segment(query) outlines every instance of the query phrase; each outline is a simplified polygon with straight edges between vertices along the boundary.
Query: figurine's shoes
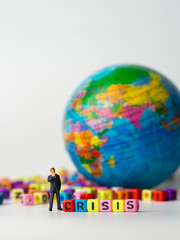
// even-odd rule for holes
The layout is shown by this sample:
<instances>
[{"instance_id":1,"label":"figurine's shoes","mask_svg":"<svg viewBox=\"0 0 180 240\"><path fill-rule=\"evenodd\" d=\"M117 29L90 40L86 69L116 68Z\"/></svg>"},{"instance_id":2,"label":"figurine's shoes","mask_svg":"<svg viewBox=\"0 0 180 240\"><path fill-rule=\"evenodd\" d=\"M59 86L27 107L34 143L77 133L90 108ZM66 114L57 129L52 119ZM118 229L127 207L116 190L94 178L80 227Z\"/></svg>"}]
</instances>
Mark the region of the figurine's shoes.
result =
<instances>
[{"instance_id":1,"label":"figurine's shoes","mask_svg":"<svg viewBox=\"0 0 180 240\"><path fill-rule=\"evenodd\" d=\"M61 211L64 209L60 208L56 208Z\"/></svg>"},{"instance_id":2,"label":"figurine's shoes","mask_svg":"<svg viewBox=\"0 0 180 240\"><path fill-rule=\"evenodd\" d=\"M52 209L49 209L49 211L52 211Z\"/></svg>"}]
</instances>

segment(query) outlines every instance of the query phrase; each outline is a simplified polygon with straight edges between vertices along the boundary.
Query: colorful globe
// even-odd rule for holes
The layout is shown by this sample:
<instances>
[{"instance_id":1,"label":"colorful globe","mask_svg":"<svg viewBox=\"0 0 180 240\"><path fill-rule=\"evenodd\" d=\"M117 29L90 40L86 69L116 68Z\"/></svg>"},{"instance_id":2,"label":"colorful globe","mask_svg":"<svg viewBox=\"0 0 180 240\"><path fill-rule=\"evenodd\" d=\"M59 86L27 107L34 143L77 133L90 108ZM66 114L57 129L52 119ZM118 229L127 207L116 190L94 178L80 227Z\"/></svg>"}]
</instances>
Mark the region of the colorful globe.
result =
<instances>
[{"instance_id":1,"label":"colorful globe","mask_svg":"<svg viewBox=\"0 0 180 240\"><path fill-rule=\"evenodd\" d=\"M176 87L163 75L153 70L146 67L133 65L121 65L119 66L110 66L88 77L77 89L72 96L66 108L64 119L64 137L67 151L80 172L90 180L95 182L100 185L129 187L150 188L158 184L170 176L178 167L180 163L180 94Z\"/></svg>"}]
</instances>

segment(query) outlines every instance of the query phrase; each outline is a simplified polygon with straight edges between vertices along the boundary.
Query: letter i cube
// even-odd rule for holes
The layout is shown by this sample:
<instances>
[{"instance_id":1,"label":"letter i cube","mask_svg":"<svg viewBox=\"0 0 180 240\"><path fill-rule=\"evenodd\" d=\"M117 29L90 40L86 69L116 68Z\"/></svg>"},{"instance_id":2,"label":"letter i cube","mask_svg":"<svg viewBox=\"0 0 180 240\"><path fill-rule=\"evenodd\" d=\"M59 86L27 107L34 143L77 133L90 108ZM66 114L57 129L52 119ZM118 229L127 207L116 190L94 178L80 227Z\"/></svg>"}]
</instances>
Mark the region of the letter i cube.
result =
<instances>
[{"instance_id":1,"label":"letter i cube","mask_svg":"<svg viewBox=\"0 0 180 240\"><path fill-rule=\"evenodd\" d=\"M4 198L2 193L0 193L0 205L4 204L3 203L3 198Z\"/></svg>"},{"instance_id":2,"label":"letter i cube","mask_svg":"<svg viewBox=\"0 0 180 240\"><path fill-rule=\"evenodd\" d=\"M16 188L12 190L12 197L14 201L20 201L20 198L21 194L25 193L24 192L24 189L18 188Z\"/></svg>"},{"instance_id":3,"label":"letter i cube","mask_svg":"<svg viewBox=\"0 0 180 240\"><path fill-rule=\"evenodd\" d=\"M138 212L139 208L139 201L135 199L126 199L125 202L125 212Z\"/></svg>"},{"instance_id":4,"label":"letter i cube","mask_svg":"<svg viewBox=\"0 0 180 240\"><path fill-rule=\"evenodd\" d=\"M97 199L88 199L87 202L87 206L88 212L99 212L100 208L99 200Z\"/></svg>"},{"instance_id":5,"label":"letter i cube","mask_svg":"<svg viewBox=\"0 0 180 240\"><path fill-rule=\"evenodd\" d=\"M166 201L167 199L167 192L163 190L155 190L153 193L153 200L156 201Z\"/></svg>"},{"instance_id":6,"label":"letter i cube","mask_svg":"<svg viewBox=\"0 0 180 240\"><path fill-rule=\"evenodd\" d=\"M25 206L29 205L33 205L34 203L34 198L33 194L21 194L21 204Z\"/></svg>"},{"instance_id":7,"label":"letter i cube","mask_svg":"<svg viewBox=\"0 0 180 240\"><path fill-rule=\"evenodd\" d=\"M124 212L125 210L125 200L121 199L116 199L112 200L112 211L115 212Z\"/></svg>"}]
</instances>

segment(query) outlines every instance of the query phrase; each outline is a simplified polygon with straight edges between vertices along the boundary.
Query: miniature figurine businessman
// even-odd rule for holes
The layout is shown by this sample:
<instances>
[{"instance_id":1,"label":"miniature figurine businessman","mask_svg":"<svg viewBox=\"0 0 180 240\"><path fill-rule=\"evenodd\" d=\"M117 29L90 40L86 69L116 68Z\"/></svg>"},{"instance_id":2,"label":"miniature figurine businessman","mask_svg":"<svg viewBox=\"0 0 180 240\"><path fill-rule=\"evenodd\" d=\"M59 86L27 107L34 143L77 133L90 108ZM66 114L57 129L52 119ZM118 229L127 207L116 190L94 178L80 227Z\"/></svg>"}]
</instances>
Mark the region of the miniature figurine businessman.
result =
<instances>
[{"instance_id":1,"label":"miniature figurine businessman","mask_svg":"<svg viewBox=\"0 0 180 240\"><path fill-rule=\"evenodd\" d=\"M56 193L57 201L57 208L58 210L62 210L60 203L60 192L59 194L61 187L61 181L59 175L55 173L55 168L52 168L50 169L51 175L49 175L47 181L48 179L48 183L49 181L51 185L50 188L50 198L49 207L49 211L52 211L53 203L54 194Z\"/></svg>"}]
</instances>

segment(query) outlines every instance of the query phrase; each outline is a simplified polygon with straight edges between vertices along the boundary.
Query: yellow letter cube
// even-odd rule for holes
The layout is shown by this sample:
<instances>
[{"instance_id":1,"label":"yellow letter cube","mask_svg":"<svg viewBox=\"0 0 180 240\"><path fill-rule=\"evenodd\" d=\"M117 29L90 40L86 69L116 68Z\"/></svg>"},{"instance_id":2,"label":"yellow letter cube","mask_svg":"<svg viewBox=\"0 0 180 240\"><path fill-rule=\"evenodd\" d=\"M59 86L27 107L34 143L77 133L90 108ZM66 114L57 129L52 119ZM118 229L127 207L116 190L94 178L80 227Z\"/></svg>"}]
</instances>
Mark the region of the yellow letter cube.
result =
<instances>
[{"instance_id":1,"label":"yellow letter cube","mask_svg":"<svg viewBox=\"0 0 180 240\"><path fill-rule=\"evenodd\" d=\"M42 191L44 191L50 188L50 184L48 183L43 183L39 184L39 189Z\"/></svg>"},{"instance_id":2,"label":"yellow letter cube","mask_svg":"<svg viewBox=\"0 0 180 240\"><path fill-rule=\"evenodd\" d=\"M29 183L29 187L28 185L29 189L33 189L40 190L40 188L39 184L35 183L31 183L30 185Z\"/></svg>"},{"instance_id":3,"label":"yellow letter cube","mask_svg":"<svg viewBox=\"0 0 180 240\"><path fill-rule=\"evenodd\" d=\"M97 194L97 198L101 200L104 199L112 199L113 197L113 191L111 190L99 190Z\"/></svg>"},{"instance_id":4,"label":"yellow letter cube","mask_svg":"<svg viewBox=\"0 0 180 240\"><path fill-rule=\"evenodd\" d=\"M48 203L48 194L44 192L37 192L35 193L34 194L34 204L44 204Z\"/></svg>"},{"instance_id":5,"label":"yellow letter cube","mask_svg":"<svg viewBox=\"0 0 180 240\"><path fill-rule=\"evenodd\" d=\"M153 190L143 189L142 192L142 200L145 201L152 201L153 194Z\"/></svg>"},{"instance_id":6,"label":"yellow letter cube","mask_svg":"<svg viewBox=\"0 0 180 240\"><path fill-rule=\"evenodd\" d=\"M99 200L97 199L88 199L87 202L87 208L89 212L99 212L100 208L99 204Z\"/></svg>"},{"instance_id":7,"label":"yellow letter cube","mask_svg":"<svg viewBox=\"0 0 180 240\"><path fill-rule=\"evenodd\" d=\"M20 188L16 188L12 190L12 197L14 201L20 201L20 198L21 194L25 193L24 192L24 189Z\"/></svg>"},{"instance_id":8,"label":"yellow letter cube","mask_svg":"<svg viewBox=\"0 0 180 240\"><path fill-rule=\"evenodd\" d=\"M92 193L96 194L96 189L92 187L85 187L82 189L86 191L86 192L91 194Z\"/></svg>"},{"instance_id":9,"label":"yellow letter cube","mask_svg":"<svg viewBox=\"0 0 180 240\"><path fill-rule=\"evenodd\" d=\"M53 202L55 202L56 204L57 200L56 193L55 195L54 193Z\"/></svg>"},{"instance_id":10,"label":"yellow letter cube","mask_svg":"<svg viewBox=\"0 0 180 240\"><path fill-rule=\"evenodd\" d=\"M112 200L112 211L115 212L124 212L125 210L125 200L120 200L116 199L118 200L114 199L116 200Z\"/></svg>"}]
</instances>

